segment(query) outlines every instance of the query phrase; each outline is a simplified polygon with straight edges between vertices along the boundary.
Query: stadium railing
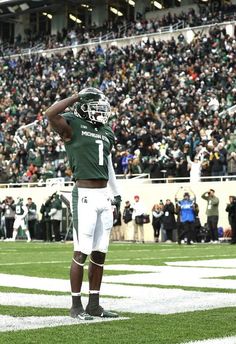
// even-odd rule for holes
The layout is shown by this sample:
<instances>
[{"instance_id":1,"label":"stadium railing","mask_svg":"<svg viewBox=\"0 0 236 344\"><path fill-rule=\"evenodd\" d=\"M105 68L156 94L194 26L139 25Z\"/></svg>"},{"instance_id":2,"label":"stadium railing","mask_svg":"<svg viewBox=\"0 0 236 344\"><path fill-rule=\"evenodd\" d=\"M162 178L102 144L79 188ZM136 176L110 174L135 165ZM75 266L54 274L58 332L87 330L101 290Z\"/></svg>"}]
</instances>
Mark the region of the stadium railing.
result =
<instances>
[{"instance_id":1,"label":"stadium railing","mask_svg":"<svg viewBox=\"0 0 236 344\"><path fill-rule=\"evenodd\" d=\"M131 176L126 176L122 174L116 176L118 180L127 180L127 179L136 181L139 180L145 183L191 183L191 177L178 177L154 178L150 178L150 174L146 173L140 174L135 174ZM62 181L61 177L59 182L56 177L54 181L53 178L49 181L40 181L33 183L0 183L0 188L18 188L25 187L23 188L39 187L68 186L73 186L75 182L71 181ZM232 181L236 181L236 175L227 175L223 176L204 176L199 179L199 182L219 182Z\"/></svg>"},{"instance_id":2,"label":"stadium railing","mask_svg":"<svg viewBox=\"0 0 236 344\"><path fill-rule=\"evenodd\" d=\"M200 26L192 27L185 27L184 28L185 24L181 22L174 25L173 26L163 27L158 30L158 32L152 33L147 33L139 35L135 35L121 38L114 38L102 41L90 42L81 44L58 47L51 49L43 49L41 45L37 48L27 49L27 53L10 54L7 50L5 56L0 56L0 60L7 57L15 58L29 55L34 54L44 54L44 56L51 56L51 54L59 52L64 53L69 49L73 49L74 53L83 48L95 48L99 42L102 47L106 48L112 45L119 47L126 45L138 43L142 40L152 39L159 40L160 38L163 40L169 39L173 36L177 38L180 33L196 32L200 29L203 34L206 30L206 34L212 27L225 27L228 25L236 25L236 20L219 23L209 24ZM183 28L179 27L183 24ZM175 33L177 36L174 36Z\"/></svg>"}]
</instances>

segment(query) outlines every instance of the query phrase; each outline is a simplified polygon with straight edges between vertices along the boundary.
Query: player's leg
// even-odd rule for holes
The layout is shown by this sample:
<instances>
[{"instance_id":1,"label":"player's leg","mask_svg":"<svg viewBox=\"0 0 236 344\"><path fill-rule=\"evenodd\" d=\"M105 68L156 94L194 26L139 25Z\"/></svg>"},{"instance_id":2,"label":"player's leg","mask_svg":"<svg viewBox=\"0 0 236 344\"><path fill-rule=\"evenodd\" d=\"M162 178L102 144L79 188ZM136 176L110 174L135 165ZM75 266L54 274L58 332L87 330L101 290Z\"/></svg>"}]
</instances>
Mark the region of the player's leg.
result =
<instances>
[{"instance_id":1,"label":"player's leg","mask_svg":"<svg viewBox=\"0 0 236 344\"><path fill-rule=\"evenodd\" d=\"M26 226L26 223L24 219L22 219L21 222L21 227L23 231L24 231L27 238L27 242L31 242L31 238L29 230Z\"/></svg>"},{"instance_id":2,"label":"player's leg","mask_svg":"<svg viewBox=\"0 0 236 344\"><path fill-rule=\"evenodd\" d=\"M70 315L73 317L77 317L84 320L90 320L93 318L85 313L81 300L81 289L83 280L84 266L87 256L92 251L93 235L94 230L96 222L96 214L91 205L90 199L84 194L85 190L74 188L72 194L73 216L73 223L74 227L73 231L74 253L72 260L70 272L71 293L72 297L72 306L70 310ZM86 202L84 201L86 196Z\"/></svg>"},{"instance_id":3,"label":"player's leg","mask_svg":"<svg viewBox=\"0 0 236 344\"><path fill-rule=\"evenodd\" d=\"M110 230L111 230L113 222L111 207L108 202L107 205L103 212L98 217L94 235L93 250L90 257L89 269L88 273L89 281L89 301L86 310L87 313L94 316L105 317L118 317L118 314L110 311L105 310L101 307L99 299L100 293L100 289L102 280L104 264L107 250L108 250Z\"/></svg>"},{"instance_id":4,"label":"player's leg","mask_svg":"<svg viewBox=\"0 0 236 344\"><path fill-rule=\"evenodd\" d=\"M18 233L18 230L21 224L21 222L19 218L16 218L13 224L13 228L12 241L15 241Z\"/></svg>"},{"instance_id":5,"label":"player's leg","mask_svg":"<svg viewBox=\"0 0 236 344\"><path fill-rule=\"evenodd\" d=\"M72 306L70 310L70 313L71 317L75 318L77 317L83 320L89 320L92 318L84 312L84 310L81 299L81 290L83 278L84 266L87 256L88 255L81 253L83 252L75 251L74 254L71 265L70 274L71 290L72 302Z\"/></svg>"}]
</instances>

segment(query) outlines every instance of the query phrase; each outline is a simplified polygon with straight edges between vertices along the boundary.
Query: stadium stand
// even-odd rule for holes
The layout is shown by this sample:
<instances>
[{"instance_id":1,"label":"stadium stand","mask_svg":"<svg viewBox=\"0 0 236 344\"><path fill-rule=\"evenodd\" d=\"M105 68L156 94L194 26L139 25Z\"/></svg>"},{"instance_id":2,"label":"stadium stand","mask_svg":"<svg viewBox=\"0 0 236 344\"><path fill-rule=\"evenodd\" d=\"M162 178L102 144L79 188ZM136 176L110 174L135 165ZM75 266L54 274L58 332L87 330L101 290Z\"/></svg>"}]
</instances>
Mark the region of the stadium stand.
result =
<instances>
[{"instance_id":1,"label":"stadium stand","mask_svg":"<svg viewBox=\"0 0 236 344\"><path fill-rule=\"evenodd\" d=\"M52 102L65 97L85 86L99 87L109 97L114 113L111 124L117 138L113 156L116 173L128 177L142 173L148 173L152 178L173 177L189 178L191 172L195 176L219 176L236 174L236 157L235 112L226 110L235 104L236 91L235 78L235 50L236 44L235 35L229 36L225 30L216 25L210 29L209 35L202 34L196 29L194 38L189 44L180 32L177 39L161 40L148 39L120 48L114 45L104 48L98 44L95 49L81 48L76 55L69 46L65 54L56 52L50 57L39 54L17 57L3 56L0 68L0 183L34 182L43 181L49 178L62 177L67 181L71 181L71 173L69 169L63 143L59 138L48 131L44 111Z\"/></svg>"},{"instance_id":2,"label":"stadium stand","mask_svg":"<svg viewBox=\"0 0 236 344\"><path fill-rule=\"evenodd\" d=\"M171 12L171 11L164 15L147 19L143 15L137 16L136 21L131 21L124 18L122 19L119 18L113 21L106 21L102 27L91 26L93 27L83 27L79 26L72 28L74 29L65 28L53 35L40 32L34 33L28 30L26 35L23 39L20 34L15 37L14 42L3 41L0 46L0 53L2 56L7 55L23 53L30 49L34 51L41 51L47 49L53 49L68 46L73 46L81 44L85 44L91 42L100 42L112 39L117 39L121 38L171 30L175 25L179 28L194 27L198 27L203 25L220 23L236 19L236 5L226 5L221 6L221 9L214 12L206 6L201 10L201 13L190 7L187 12L183 11L178 14Z\"/></svg>"}]
</instances>

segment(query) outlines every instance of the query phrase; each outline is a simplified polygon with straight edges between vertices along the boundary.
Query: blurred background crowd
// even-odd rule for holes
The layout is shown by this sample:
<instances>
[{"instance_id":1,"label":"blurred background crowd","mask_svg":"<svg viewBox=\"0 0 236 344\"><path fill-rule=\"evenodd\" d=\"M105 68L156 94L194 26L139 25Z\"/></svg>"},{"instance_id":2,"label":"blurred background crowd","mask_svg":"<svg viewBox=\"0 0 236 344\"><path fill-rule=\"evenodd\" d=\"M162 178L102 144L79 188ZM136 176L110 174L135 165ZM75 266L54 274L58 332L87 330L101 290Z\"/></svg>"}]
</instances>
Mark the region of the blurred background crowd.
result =
<instances>
[{"instance_id":1,"label":"blurred background crowd","mask_svg":"<svg viewBox=\"0 0 236 344\"><path fill-rule=\"evenodd\" d=\"M208 6L203 6L199 14L194 8L190 8L187 12L175 13L170 12L165 15L155 18L149 19L145 19L145 13L143 14L138 13L134 21L131 21L121 17L106 21L101 27L97 27L94 22L91 26L87 26L83 28L79 27L71 29L65 28L53 35L44 32L34 33L29 29L23 39L19 33L16 37L13 43L5 42L1 42L1 55L21 53L25 49L30 49L38 47L43 50L88 43L92 41L98 41L128 37L132 36L159 32L177 24L179 24L181 28L186 27L195 27L210 24L219 23L235 19L236 5L225 3L218 9L214 11Z\"/></svg>"},{"instance_id":2,"label":"blurred background crowd","mask_svg":"<svg viewBox=\"0 0 236 344\"><path fill-rule=\"evenodd\" d=\"M236 38L228 35L225 30L215 25L207 36L196 30L193 42L188 43L182 34L168 41L148 39L120 48L115 45L105 48L98 45L93 49L81 48L76 56L70 47L65 54L55 53L49 58L40 54L16 58L2 57L0 68L0 183L36 182L43 181L49 178L62 177L67 181L71 181L71 173L65 153L64 144L57 135L49 132L44 112L54 101L64 98L86 86L93 86L101 89L109 98L112 108L111 124L116 136L116 143L112 153L116 174L128 178L145 172L153 178L188 178L192 181L197 181L201 177L212 176L214 177L236 175L236 138L235 125L236 115L235 111L225 111L235 105L236 95Z\"/></svg>"}]
</instances>

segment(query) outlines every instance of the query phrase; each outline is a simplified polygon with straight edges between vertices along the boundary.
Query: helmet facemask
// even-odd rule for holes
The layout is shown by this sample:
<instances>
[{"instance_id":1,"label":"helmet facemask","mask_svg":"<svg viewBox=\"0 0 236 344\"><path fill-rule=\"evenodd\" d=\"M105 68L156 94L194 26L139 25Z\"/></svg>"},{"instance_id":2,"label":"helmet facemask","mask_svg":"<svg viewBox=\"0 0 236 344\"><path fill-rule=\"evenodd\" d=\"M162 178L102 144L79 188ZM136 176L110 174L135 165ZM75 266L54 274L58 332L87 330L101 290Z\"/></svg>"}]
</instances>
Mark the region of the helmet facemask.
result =
<instances>
[{"instance_id":1,"label":"helmet facemask","mask_svg":"<svg viewBox=\"0 0 236 344\"><path fill-rule=\"evenodd\" d=\"M111 113L110 105L108 99L100 90L95 88L90 87L86 88L79 92L79 101L75 104L74 111L75 115L80 117L94 124L103 124L103 125L107 123Z\"/></svg>"},{"instance_id":2,"label":"helmet facemask","mask_svg":"<svg viewBox=\"0 0 236 344\"><path fill-rule=\"evenodd\" d=\"M84 114L84 117L83 115L81 116L87 119L87 120L92 122L94 124L98 123L105 124L107 123L111 113L110 105L108 101L105 99L101 99L98 101L92 101L86 104L82 104L81 109Z\"/></svg>"}]
</instances>

